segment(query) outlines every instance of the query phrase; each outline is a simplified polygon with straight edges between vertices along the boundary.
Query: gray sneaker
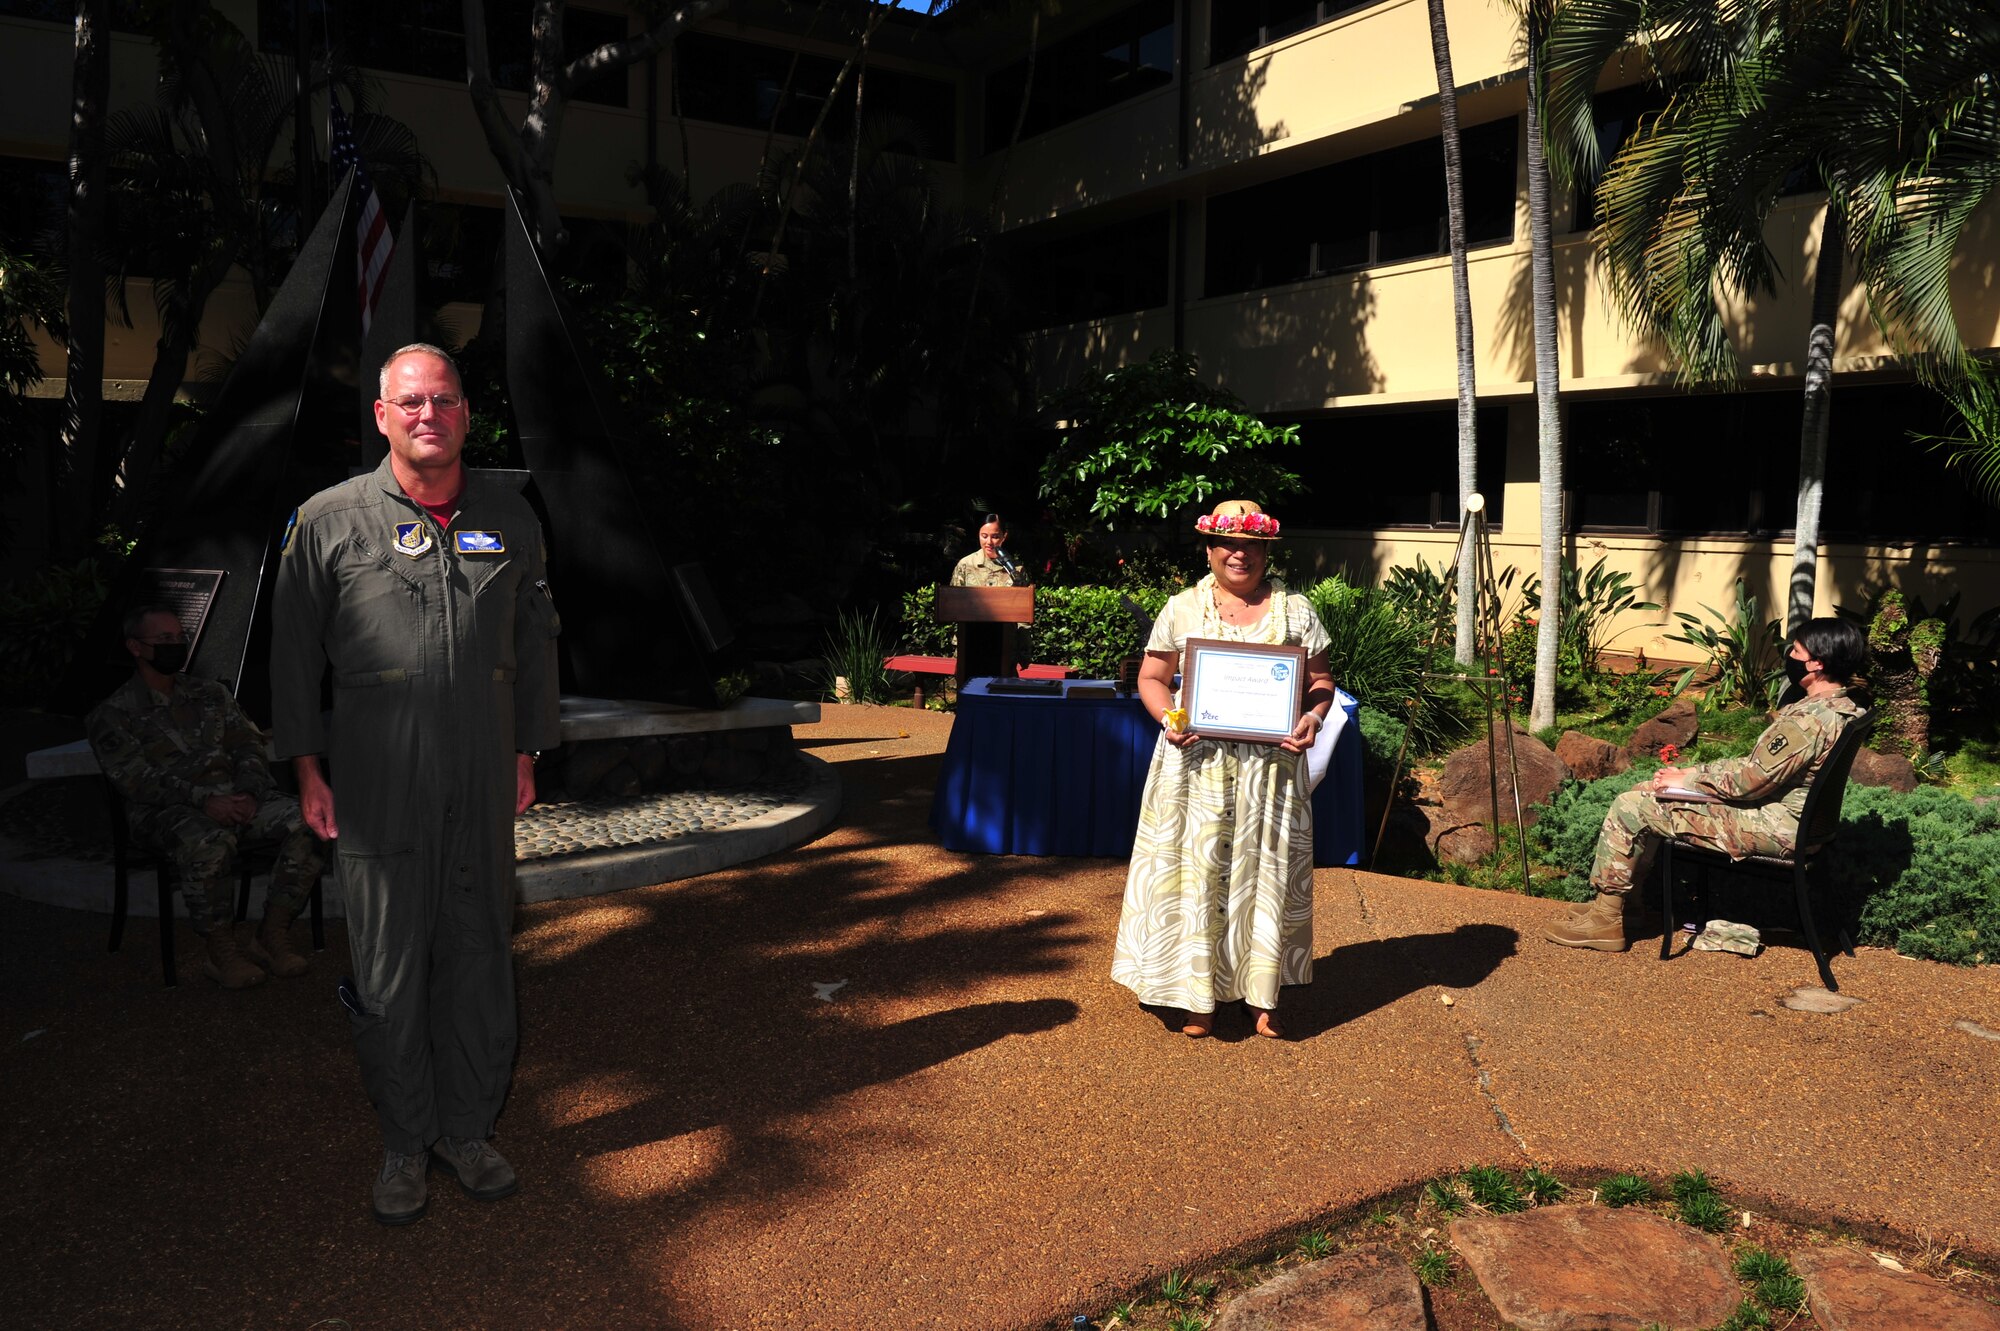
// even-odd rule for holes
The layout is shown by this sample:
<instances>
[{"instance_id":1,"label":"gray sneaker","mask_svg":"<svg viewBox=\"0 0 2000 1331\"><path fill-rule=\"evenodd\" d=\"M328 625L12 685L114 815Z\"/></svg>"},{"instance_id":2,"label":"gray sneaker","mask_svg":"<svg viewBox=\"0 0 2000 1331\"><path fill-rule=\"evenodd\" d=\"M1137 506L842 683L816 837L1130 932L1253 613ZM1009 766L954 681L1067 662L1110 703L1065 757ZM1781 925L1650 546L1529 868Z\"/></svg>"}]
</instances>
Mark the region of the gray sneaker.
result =
<instances>
[{"instance_id":1,"label":"gray sneaker","mask_svg":"<svg viewBox=\"0 0 2000 1331\"><path fill-rule=\"evenodd\" d=\"M385 1149L382 1167L373 1186L372 1209L374 1218L383 1225L398 1226L416 1222L426 1214L428 1201L427 1168L428 1154L405 1155Z\"/></svg>"},{"instance_id":2,"label":"gray sneaker","mask_svg":"<svg viewBox=\"0 0 2000 1331\"><path fill-rule=\"evenodd\" d=\"M453 1177L467 1194L476 1200L493 1201L512 1195L518 1190L519 1182L515 1171L488 1141L449 1137L443 1137L434 1146L431 1159L434 1165Z\"/></svg>"}]
</instances>

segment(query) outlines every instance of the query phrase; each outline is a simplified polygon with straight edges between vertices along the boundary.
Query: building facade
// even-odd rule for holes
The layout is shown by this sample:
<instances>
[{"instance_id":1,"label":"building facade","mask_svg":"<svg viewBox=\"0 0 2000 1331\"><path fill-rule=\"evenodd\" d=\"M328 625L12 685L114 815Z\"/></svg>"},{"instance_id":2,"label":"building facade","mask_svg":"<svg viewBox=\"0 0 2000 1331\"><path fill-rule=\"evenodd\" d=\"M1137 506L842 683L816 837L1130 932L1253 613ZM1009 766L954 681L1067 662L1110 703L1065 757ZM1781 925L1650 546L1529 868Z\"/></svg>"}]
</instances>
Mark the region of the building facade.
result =
<instances>
[{"instance_id":1,"label":"building facade","mask_svg":"<svg viewBox=\"0 0 2000 1331\"><path fill-rule=\"evenodd\" d=\"M1396 564L1448 562L1457 533L1454 335L1435 78L1425 0L1107 0L1066 4L1031 33L1026 19L892 17L870 42L870 100L919 124L937 177L969 207L992 210L1032 276L1033 362L1044 387L1178 347L1270 421L1298 423L1305 444L1295 459L1311 490L1284 506L1296 565L1375 578ZM1571 556L1631 573L1646 597L1678 610L1729 609L1737 577L1776 615L1789 570L1810 273L1825 195L1805 190L1780 202L1767 235L1787 281L1775 295L1735 300L1729 314L1746 375L1731 391L1683 392L1663 354L1623 326L1592 271L1588 191L1554 204ZM826 87L854 41L821 28L811 6L740 0L676 46L571 104L554 179L578 234L646 216L633 166L651 160L685 175L695 198L755 178L770 143L796 140L818 112L809 96L779 106L778 89ZM1817 608L1860 607L1872 591L1894 585L1934 606L1957 593L1963 618L2000 603L2000 521L1912 433L1946 428L1940 404L1898 367L1852 285L1842 300ZM1483 0L1446 2L1460 104L1478 387L1481 487L1489 496L1498 561L1536 568L1539 543L1521 41L1512 12ZM502 184L464 91L455 4L408 13L371 3L328 6L394 115L416 130L437 174L430 261L456 327L474 329ZM0 147L16 232L61 172L66 149L70 30L46 0L0 0L0 47L10 90ZM1957 291L1960 325L1975 348L2000 346L2000 223L1990 208L1974 226ZM115 393L144 381L154 341L135 296L136 328L111 330L107 376ZM488 6L496 35L496 81L525 88L526 1ZM290 2L235 0L217 7L269 51L290 50ZM120 34L114 50L114 104L150 98L154 59L144 38ZM1616 61L1601 82L1600 126L1614 141L1649 96ZM225 348L255 315L241 283L210 308L203 344ZM637 29L629 12L569 6L571 46ZM1633 617L1614 646L1674 657L1656 614ZM61 349L49 347L47 392L61 393ZM526 94L502 93L518 121Z\"/></svg>"}]
</instances>

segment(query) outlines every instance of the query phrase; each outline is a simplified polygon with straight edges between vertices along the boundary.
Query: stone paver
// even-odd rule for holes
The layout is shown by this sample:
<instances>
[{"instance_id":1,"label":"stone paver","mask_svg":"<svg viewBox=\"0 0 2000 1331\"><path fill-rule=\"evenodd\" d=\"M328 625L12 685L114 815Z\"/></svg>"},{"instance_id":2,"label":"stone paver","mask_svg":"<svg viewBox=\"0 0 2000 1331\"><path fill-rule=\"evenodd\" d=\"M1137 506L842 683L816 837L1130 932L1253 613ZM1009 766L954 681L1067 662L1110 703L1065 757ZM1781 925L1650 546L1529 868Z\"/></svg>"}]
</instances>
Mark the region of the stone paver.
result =
<instances>
[{"instance_id":1,"label":"stone paver","mask_svg":"<svg viewBox=\"0 0 2000 1331\"><path fill-rule=\"evenodd\" d=\"M1742 1298L1720 1240L1643 1211L1559 1205L1518 1214L1462 1217L1451 1224L1449 1234L1502 1318L1523 1331L1637 1331L1656 1326L1672 1331L1712 1327L1728 1318Z\"/></svg>"},{"instance_id":2,"label":"stone paver","mask_svg":"<svg viewBox=\"0 0 2000 1331\"><path fill-rule=\"evenodd\" d=\"M1943 1283L1919 1273L1896 1270L1878 1263L1865 1251L1840 1245L1807 1249L1791 1256L1794 1268L1806 1284L1811 1310L1822 1331L2000 1331L2000 1309L1956 1292Z\"/></svg>"},{"instance_id":3,"label":"stone paver","mask_svg":"<svg viewBox=\"0 0 2000 1331\"><path fill-rule=\"evenodd\" d=\"M1838 994L1816 986L1803 986L1781 997L1782 1006L1794 1011L1818 1014L1835 1014L1847 1011L1867 1001L1849 994Z\"/></svg>"},{"instance_id":4,"label":"stone paver","mask_svg":"<svg viewBox=\"0 0 2000 1331\"><path fill-rule=\"evenodd\" d=\"M1429 1323L1419 1282L1406 1259L1382 1244L1348 1250L1283 1274L1231 1301L1214 1324L1214 1331L1428 1331Z\"/></svg>"}]
</instances>

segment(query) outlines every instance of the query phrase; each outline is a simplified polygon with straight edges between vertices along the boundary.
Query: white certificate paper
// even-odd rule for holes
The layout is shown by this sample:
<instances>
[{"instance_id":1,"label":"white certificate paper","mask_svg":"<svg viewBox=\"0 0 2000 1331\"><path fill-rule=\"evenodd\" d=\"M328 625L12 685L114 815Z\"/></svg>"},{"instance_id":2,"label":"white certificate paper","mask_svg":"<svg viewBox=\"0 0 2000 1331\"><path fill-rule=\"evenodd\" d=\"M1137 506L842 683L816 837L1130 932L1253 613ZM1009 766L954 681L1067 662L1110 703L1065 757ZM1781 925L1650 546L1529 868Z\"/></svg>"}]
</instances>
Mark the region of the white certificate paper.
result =
<instances>
[{"instance_id":1,"label":"white certificate paper","mask_svg":"<svg viewBox=\"0 0 2000 1331\"><path fill-rule=\"evenodd\" d=\"M1189 715L1188 728L1202 735L1241 740L1275 742L1288 737L1298 722L1304 668L1302 651L1296 648L1264 648L1206 640L1191 641L1183 693Z\"/></svg>"}]
</instances>

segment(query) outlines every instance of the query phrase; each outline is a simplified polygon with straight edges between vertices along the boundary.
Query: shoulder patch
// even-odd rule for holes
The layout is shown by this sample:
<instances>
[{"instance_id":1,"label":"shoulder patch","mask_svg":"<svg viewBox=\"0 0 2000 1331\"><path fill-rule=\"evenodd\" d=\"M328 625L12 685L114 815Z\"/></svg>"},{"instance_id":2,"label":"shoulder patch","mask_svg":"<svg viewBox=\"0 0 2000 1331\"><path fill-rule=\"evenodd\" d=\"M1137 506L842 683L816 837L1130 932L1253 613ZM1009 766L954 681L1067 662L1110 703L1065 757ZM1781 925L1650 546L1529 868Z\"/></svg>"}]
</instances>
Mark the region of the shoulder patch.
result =
<instances>
[{"instance_id":1,"label":"shoulder patch","mask_svg":"<svg viewBox=\"0 0 2000 1331\"><path fill-rule=\"evenodd\" d=\"M1812 743L1808 729L1795 719L1784 719L1771 726L1759 740L1752 755L1753 763L1767 772L1793 761L1800 752L1810 750Z\"/></svg>"},{"instance_id":2,"label":"shoulder patch","mask_svg":"<svg viewBox=\"0 0 2000 1331\"><path fill-rule=\"evenodd\" d=\"M292 547L297 528L299 512L295 507L286 522L281 537L280 550L281 556L288 555Z\"/></svg>"}]
</instances>

